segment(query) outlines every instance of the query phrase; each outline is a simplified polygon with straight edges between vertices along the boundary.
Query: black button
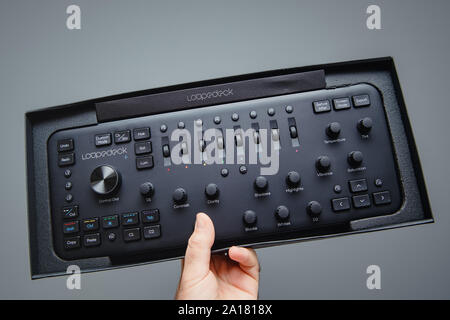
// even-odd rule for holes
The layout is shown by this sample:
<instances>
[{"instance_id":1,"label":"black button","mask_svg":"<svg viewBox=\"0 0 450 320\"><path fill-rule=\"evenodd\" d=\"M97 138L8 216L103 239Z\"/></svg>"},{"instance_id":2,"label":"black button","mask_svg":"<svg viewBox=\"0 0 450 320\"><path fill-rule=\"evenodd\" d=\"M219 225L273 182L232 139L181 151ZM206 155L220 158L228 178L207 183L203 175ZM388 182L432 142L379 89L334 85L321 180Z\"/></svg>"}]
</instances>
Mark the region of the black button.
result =
<instances>
[{"instance_id":1,"label":"black button","mask_svg":"<svg viewBox=\"0 0 450 320\"><path fill-rule=\"evenodd\" d=\"M71 177L72 172L71 171L70 169L66 169L64 172L64 176L67 178Z\"/></svg>"},{"instance_id":2,"label":"black button","mask_svg":"<svg viewBox=\"0 0 450 320\"><path fill-rule=\"evenodd\" d=\"M170 157L170 148L168 144L166 144L162 146L162 152L164 157Z\"/></svg>"},{"instance_id":3,"label":"black button","mask_svg":"<svg viewBox=\"0 0 450 320\"><path fill-rule=\"evenodd\" d=\"M149 139L150 137L150 128L139 128L133 130L133 134L134 140L140 140Z\"/></svg>"},{"instance_id":4,"label":"black button","mask_svg":"<svg viewBox=\"0 0 450 320\"><path fill-rule=\"evenodd\" d=\"M238 121L239 119L239 115L237 113L233 113L231 117L233 121Z\"/></svg>"},{"instance_id":5,"label":"black button","mask_svg":"<svg viewBox=\"0 0 450 320\"><path fill-rule=\"evenodd\" d=\"M364 194L364 195L353 196L353 204L355 208L361 208L368 207L372 204L370 202L370 198L368 194Z\"/></svg>"},{"instance_id":6,"label":"black button","mask_svg":"<svg viewBox=\"0 0 450 320\"><path fill-rule=\"evenodd\" d=\"M342 211L349 210L350 208L350 202L348 198L340 198L336 199L332 199L332 205L333 211L337 212Z\"/></svg>"},{"instance_id":7,"label":"black button","mask_svg":"<svg viewBox=\"0 0 450 320\"><path fill-rule=\"evenodd\" d=\"M65 197L65 201L69 203L73 201L73 195L69 193L69 195L68 193Z\"/></svg>"},{"instance_id":8,"label":"black button","mask_svg":"<svg viewBox=\"0 0 450 320\"><path fill-rule=\"evenodd\" d=\"M247 172L247 167L243 165L239 167L239 172L242 174L246 174Z\"/></svg>"},{"instance_id":9,"label":"black button","mask_svg":"<svg viewBox=\"0 0 450 320\"><path fill-rule=\"evenodd\" d=\"M130 142L131 140L131 134L130 130L126 130L124 131L115 132L114 135L114 142L117 144Z\"/></svg>"},{"instance_id":10,"label":"black button","mask_svg":"<svg viewBox=\"0 0 450 320\"><path fill-rule=\"evenodd\" d=\"M106 216L101 218L102 222L102 227L105 229L113 228L118 227L119 224L118 215L114 215L110 216Z\"/></svg>"},{"instance_id":11,"label":"black button","mask_svg":"<svg viewBox=\"0 0 450 320\"><path fill-rule=\"evenodd\" d=\"M95 135L95 145L98 147L104 146L111 145L112 142L111 135L110 133L104 133L106 134L101 134Z\"/></svg>"},{"instance_id":12,"label":"black button","mask_svg":"<svg viewBox=\"0 0 450 320\"><path fill-rule=\"evenodd\" d=\"M74 144L73 139L64 139L62 140L58 140L57 145L58 152L63 152L72 151L74 148Z\"/></svg>"},{"instance_id":13,"label":"black button","mask_svg":"<svg viewBox=\"0 0 450 320\"><path fill-rule=\"evenodd\" d=\"M293 111L293 107L289 105L290 106L286 106L285 111L288 113L292 113Z\"/></svg>"},{"instance_id":14,"label":"black button","mask_svg":"<svg viewBox=\"0 0 450 320\"><path fill-rule=\"evenodd\" d=\"M315 113L319 113L332 111L331 110L330 100L323 100L321 101L317 101L313 102L313 108Z\"/></svg>"},{"instance_id":15,"label":"black button","mask_svg":"<svg viewBox=\"0 0 450 320\"><path fill-rule=\"evenodd\" d=\"M221 171L221 175L224 177L227 177L229 173L229 170L225 168L224 167Z\"/></svg>"},{"instance_id":16,"label":"black button","mask_svg":"<svg viewBox=\"0 0 450 320\"><path fill-rule=\"evenodd\" d=\"M291 138L293 139L297 138L298 135L296 126L290 126L289 129Z\"/></svg>"},{"instance_id":17,"label":"black button","mask_svg":"<svg viewBox=\"0 0 450 320\"><path fill-rule=\"evenodd\" d=\"M141 236L140 232L140 228L135 228L133 229L126 229L123 231L123 235L124 241L126 241L127 242L140 240Z\"/></svg>"},{"instance_id":18,"label":"black button","mask_svg":"<svg viewBox=\"0 0 450 320\"><path fill-rule=\"evenodd\" d=\"M144 224L149 223L154 223L159 221L159 210L157 209L151 209L153 210L148 210L142 211L142 221Z\"/></svg>"},{"instance_id":19,"label":"black button","mask_svg":"<svg viewBox=\"0 0 450 320\"><path fill-rule=\"evenodd\" d=\"M338 184L334 186L333 189L335 193L340 193L342 192L342 188L341 185Z\"/></svg>"},{"instance_id":20,"label":"black button","mask_svg":"<svg viewBox=\"0 0 450 320\"><path fill-rule=\"evenodd\" d=\"M65 188L66 190L70 190L72 187L72 182L68 181L65 183Z\"/></svg>"},{"instance_id":21,"label":"black button","mask_svg":"<svg viewBox=\"0 0 450 320\"><path fill-rule=\"evenodd\" d=\"M257 116L257 112L253 110L249 113L250 118L255 119Z\"/></svg>"},{"instance_id":22,"label":"black button","mask_svg":"<svg viewBox=\"0 0 450 320\"><path fill-rule=\"evenodd\" d=\"M109 241L114 241L117 237L116 233L112 232L108 232L106 236Z\"/></svg>"},{"instance_id":23,"label":"black button","mask_svg":"<svg viewBox=\"0 0 450 320\"><path fill-rule=\"evenodd\" d=\"M86 247L90 247L97 246L101 244L101 238L99 233L95 233L97 234L93 234L85 235L84 238L84 246Z\"/></svg>"},{"instance_id":24,"label":"black button","mask_svg":"<svg viewBox=\"0 0 450 320\"><path fill-rule=\"evenodd\" d=\"M383 205L390 204L391 202L391 196L389 191L385 191L381 192L373 193L373 197L375 205Z\"/></svg>"},{"instance_id":25,"label":"black button","mask_svg":"<svg viewBox=\"0 0 450 320\"><path fill-rule=\"evenodd\" d=\"M374 186L381 187L383 186L383 182L382 179L378 178L377 178L374 183L376 185Z\"/></svg>"},{"instance_id":26,"label":"black button","mask_svg":"<svg viewBox=\"0 0 450 320\"><path fill-rule=\"evenodd\" d=\"M145 156L147 157L142 157L136 158L136 168L139 169L144 169L153 168L154 164L153 161L153 156Z\"/></svg>"},{"instance_id":27,"label":"black button","mask_svg":"<svg viewBox=\"0 0 450 320\"><path fill-rule=\"evenodd\" d=\"M214 123L216 124L220 124L221 122L221 117L219 116L215 116L214 119Z\"/></svg>"},{"instance_id":28,"label":"black button","mask_svg":"<svg viewBox=\"0 0 450 320\"><path fill-rule=\"evenodd\" d=\"M163 133L167 131L168 128L167 125L163 124L160 126L160 131Z\"/></svg>"},{"instance_id":29,"label":"black button","mask_svg":"<svg viewBox=\"0 0 450 320\"><path fill-rule=\"evenodd\" d=\"M73 249L78 248L81 246L80 237L78 236L70 238L68 238L64 239L64 247L67 249Z\"/></svg>"},{"instance_id":30,"label":"black button","mask_svg":"<svg viewBox=\"0 0 450 320\"><path fill-rule=\"evenodd\" d=\"M121 219L122 225L126 226L131 225L135 225L139 223L139 216L137 212L133 212L131 213L126 213L121 215Z\"/></svg>"},{"instance_id":31,"label":"black button","mask_svg":"<svg viewBox=\"0 0 450 320\"><path fill-rule=\"evenodd\" d=\"M273 108L269 108L267 111L268 115L270 116L274 116L275 114L275 109Z\"/></svg>"},{"instance_id":32,"label":"black button","mask_svg":"<svg viewBox=\"0 0 450 320\"><path fill-rule=\"evenodd\" d=\"M370 104L370 99L369 95L359 95L357 96L353 96L352 98L354 107L362 107L369 106Z\"/></svg>"},{"instance_id":33,"label":"black button","mask_svg":"<svg viewBox=\"0 0 450 320\"><path fill-rule=\"evenodd\" d=\"M361 179L357 180L353 180L349 181L349 184L351 192L355 192L353 193L367 191L368 189L367 183L366 179Z\"/></svg>"},{"instance_id":34,"label":"black button","mask_svg":"<svg viewBox=\"0 0 450 320\"><path fill-rule=\"evenodd\" d=\"M152 226L144 227L143 232L145 240L146 239L151 239L160 237L161 233L161 230L160 225L156 225Z\"/></svg>"},{"instance_id":35,"label":"black button","mask_svg":"<svg viewBox=\"0 0 450 320\"><path fill-rule=\"evenodd\" d=\"M348 98L339 98L337 99L333 99L333 101L334 109L337 110L349 109L351 106L350 99Z\"/></svg>"},{"instance_id":36,"label":"black button","mask_svg":"<svg viewBox=\"0 0 450 320\"><path fill-rule=\"evenodd\" d=\"M78 206L68 206L70 207L66 207L62 208L62 214L64 219L70 219L78 217L79 212L78 211Z\"/></svg>"},{"instance_id":37,"label":"black button","mask_svg":"<svg viewBox=\"0 0 450 320\"><path fill-rule=\"evenodd\" d=\"M95 231L99 229L99 225L98 218L93 218L91 219L87 219L82 221L82 227L83 231Z\"/></svg>"},{"instance_id":38,"label":"black button","mask_svg":"<svg viewBox=\"0 0 450 320\"><path fill-rule=\"evenodd\" d=\"M138 155L142 154L151 153L152 151L152 146L151 141L148 141L144 142L140 142L135 144L135 154Z\"/></svg>"},{"instance_id":39,"label":"black button","mask_svg":"<svg viewBox=\"0 0 450 320\"><path fill-rule=\"evenodd\" d=\"M69 153L67 154L62 154L58 155L58 164L60 167L72 165L76 162L75 161L74 153Z\"/></svg>"},{"instance_id":40,"label":"black button","mask_svg":"<svg viewBox=\"0 0 450 320\"><path fill-rule=\"evenodd\" d=\"M73 221L69 222L65 222L63 225L63 233L66 234L70 234L79 232L79 221Z\"/></svg>"}]
</instances>

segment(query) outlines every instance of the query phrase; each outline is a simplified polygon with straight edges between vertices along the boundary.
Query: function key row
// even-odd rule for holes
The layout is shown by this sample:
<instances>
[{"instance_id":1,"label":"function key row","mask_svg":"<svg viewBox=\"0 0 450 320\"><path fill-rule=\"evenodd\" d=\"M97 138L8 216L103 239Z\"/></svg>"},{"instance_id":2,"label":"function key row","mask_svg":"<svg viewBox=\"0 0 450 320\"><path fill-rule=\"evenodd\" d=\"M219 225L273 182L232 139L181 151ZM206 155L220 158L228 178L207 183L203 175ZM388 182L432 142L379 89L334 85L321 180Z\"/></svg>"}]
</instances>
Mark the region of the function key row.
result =
<instances>
[{"instance_id":1,"label":"function key row","mask_svg":"<svg viewBox=\"0 0 450 320\"><path fill-rule=\"evenodd\" d=\"M350 210L350 200L346 196L342 198L332 199L331 202L333 211L338 212ZM352 197L353 206L357 209L371 207L371 202L369 194L363 194L361 195L356 195ZM391 196L389 191L384 191L371 194L375 205L377 206L391 204Z\"/></svg>"},{"instance_id":2,"label":"function key row","mask_svg":"<svg viewBox=\"0 0 450 320\"><path fill-rule=\"evenodd\" d=\"M370 106L370 98L368 94L363 95L353 96L352 99L348 97L336 98L332 100L333 106L335 111L341 110L350 109L352 105L351 100L352 100L354 108L365 107ZM313 109L315 113L320 113L327 112L331 111L331 102L327 99L328 100L313 101Z\"/></svg>"},{"instance_id":3,"label":"function key row","mask_svg":"<svg viewBox=\"0 0 450 320\"><path fill-rule=\"evenodd\" d=\"M136 141L150 139L151 135L150 127L146 127L142 128L133 129L133 139ZM112 139L113 135L110 133L99 134L95 135L95 144L97 147L108 146L112 144ZM131 141L131 131L129 130L120 131L114 132L114 143L117 144L127 143Z\"/></svg>"}]
</instances>

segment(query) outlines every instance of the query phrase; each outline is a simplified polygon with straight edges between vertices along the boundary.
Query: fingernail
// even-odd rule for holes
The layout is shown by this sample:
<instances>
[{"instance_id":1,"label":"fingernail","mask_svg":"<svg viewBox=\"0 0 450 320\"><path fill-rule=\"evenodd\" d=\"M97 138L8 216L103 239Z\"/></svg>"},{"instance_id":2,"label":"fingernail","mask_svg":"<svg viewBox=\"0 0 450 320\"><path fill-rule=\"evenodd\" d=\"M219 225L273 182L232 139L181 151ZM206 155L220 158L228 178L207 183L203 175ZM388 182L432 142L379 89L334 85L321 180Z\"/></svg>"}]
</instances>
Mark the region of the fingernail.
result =
<instances>
[{"instance_id":1,"label":"fingernail","mask_svg":"<svg viewBox=\"0 0 450 320\"><path fill-rule=\"evenodd\" d=\"M202 218L198 218L200 217L200 214L197 214L196 218L196 222L195 227L197 229L202 229L204 226L204 222Z\"/></svg>"}]
</instances>

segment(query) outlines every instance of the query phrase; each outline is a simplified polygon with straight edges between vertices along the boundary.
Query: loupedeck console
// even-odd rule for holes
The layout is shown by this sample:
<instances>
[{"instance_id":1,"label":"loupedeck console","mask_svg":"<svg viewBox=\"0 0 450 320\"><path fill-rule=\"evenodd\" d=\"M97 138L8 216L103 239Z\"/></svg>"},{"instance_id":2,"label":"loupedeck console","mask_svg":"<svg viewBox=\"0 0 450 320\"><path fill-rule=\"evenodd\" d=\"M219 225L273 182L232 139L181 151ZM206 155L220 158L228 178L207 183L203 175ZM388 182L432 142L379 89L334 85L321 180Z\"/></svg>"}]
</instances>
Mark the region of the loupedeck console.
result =
<instances>
[{"instance_id":1,"label":"loupedeck console","mask_svg":"<svg viewBox=\"0 0 450 320\"><path fill-rule=\"evenodd\" d=\"M401 207L403 200L390 132L381 95L373 85L363 83L348 86L281 95L116 120L55 132L48 140L48 164L50 180L51 214L54 248L58 256L66 260L94 257L145 254L149 256L168 250L182 253L192 232L196 213L205 211L215 223L217 249L236 244L250 244L270 240L296 238L303 233L346 224L355 220L395 213ZM215 129L213 138L207 136L208 129ZM201 95L190 99L202 99Z\"/></svg>"}]
</instances>

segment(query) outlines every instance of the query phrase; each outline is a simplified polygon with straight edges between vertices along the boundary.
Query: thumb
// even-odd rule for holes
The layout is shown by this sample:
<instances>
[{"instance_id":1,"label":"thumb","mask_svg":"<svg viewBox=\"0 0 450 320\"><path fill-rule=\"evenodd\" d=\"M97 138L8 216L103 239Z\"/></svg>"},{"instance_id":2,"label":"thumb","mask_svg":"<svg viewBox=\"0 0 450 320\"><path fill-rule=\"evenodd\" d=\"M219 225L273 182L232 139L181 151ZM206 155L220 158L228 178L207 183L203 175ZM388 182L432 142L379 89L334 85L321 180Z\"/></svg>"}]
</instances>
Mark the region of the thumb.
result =
<instances>
[{"instance_id":1,"label":"thumb","mask_svg":"<svg viewBox=\"0 0 450 320\"><path fill-rule=\"evenodd\" d=\"M193 233L189 239L185 255L183 272L182 277L182 281L190 281L200 279L206 276L209 271L210 266L211 248L214 242L215 234L213 223L209 216L203 213L198 213L196 217L195 228Z\"/></svg>"}]
</instances>

